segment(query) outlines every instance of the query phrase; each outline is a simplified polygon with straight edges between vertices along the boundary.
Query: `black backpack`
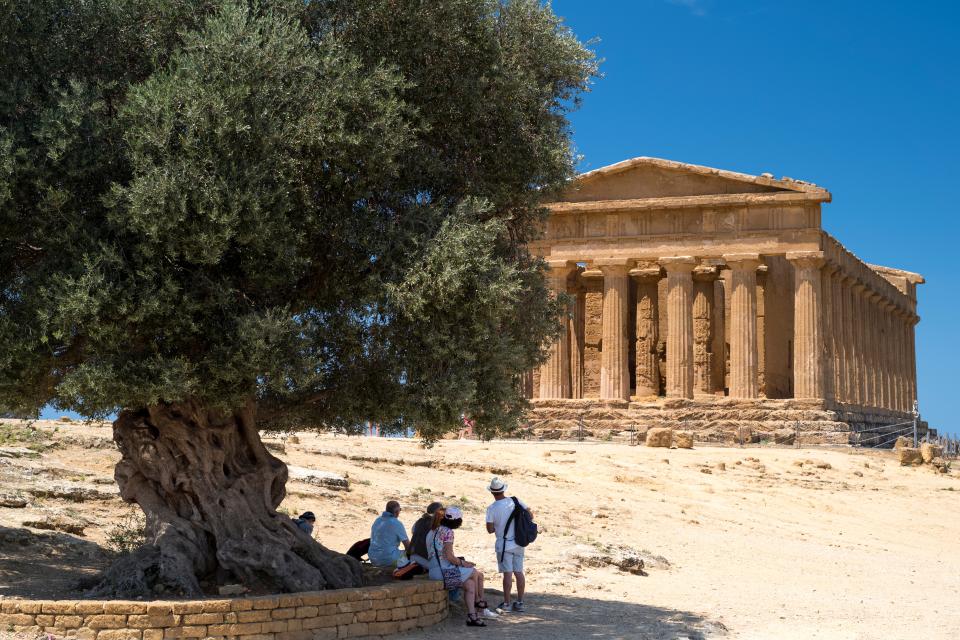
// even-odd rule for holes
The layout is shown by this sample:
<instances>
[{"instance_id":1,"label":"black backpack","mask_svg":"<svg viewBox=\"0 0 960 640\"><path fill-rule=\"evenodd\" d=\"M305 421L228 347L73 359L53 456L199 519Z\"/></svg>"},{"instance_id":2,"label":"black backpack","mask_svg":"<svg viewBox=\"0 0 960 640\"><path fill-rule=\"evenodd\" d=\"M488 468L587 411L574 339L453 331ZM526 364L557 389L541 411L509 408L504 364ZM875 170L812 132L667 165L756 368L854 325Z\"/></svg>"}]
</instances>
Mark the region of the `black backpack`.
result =
<instances>
[{"instance_id":1,"label":"black backpack","mask_svg":"<svg viewBox=\"0 0 960 640\"><path fill-rule=\"evenodd\" d=\"M529 510L522 507L519 501L516 497L512 497L514 504L514 509L509 516L504 529L504 538L509 530L511 522L514 524L514 542L519 546L526 547L537 539L538 529ZM501 562L502 562L505 551L506 543L501 551Z\"/></svg>"}]
</instances>

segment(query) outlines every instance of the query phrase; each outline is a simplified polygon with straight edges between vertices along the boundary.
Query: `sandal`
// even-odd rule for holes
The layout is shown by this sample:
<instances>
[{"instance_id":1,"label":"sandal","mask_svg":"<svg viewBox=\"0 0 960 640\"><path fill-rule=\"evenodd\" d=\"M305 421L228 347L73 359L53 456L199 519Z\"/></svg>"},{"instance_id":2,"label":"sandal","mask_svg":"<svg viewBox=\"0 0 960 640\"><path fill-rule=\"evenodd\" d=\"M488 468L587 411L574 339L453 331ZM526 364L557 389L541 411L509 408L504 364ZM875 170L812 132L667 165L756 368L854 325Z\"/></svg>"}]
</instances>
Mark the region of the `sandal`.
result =
<instances>
[{"instance_id":1,"label":"sandal","mask_svg":"<svg viewBox=\"0 0 960 640\"><path fill-rule=\"evenodd\" d=\"M489 607L487 601L483 600L479 600L475 602L475 607L478 609L489 609Z\"/></svg>"},{"instance_id":2,"label":"sandal","mask_svg":"<svg viewBox=\"0 0 960 640\"><path fill-rule=\"evenodd\" d=\"M466 626L473 627L487 627L486 623L475 613L473 614L468 614L466 624Z\"/></svg>"}]
</instances>

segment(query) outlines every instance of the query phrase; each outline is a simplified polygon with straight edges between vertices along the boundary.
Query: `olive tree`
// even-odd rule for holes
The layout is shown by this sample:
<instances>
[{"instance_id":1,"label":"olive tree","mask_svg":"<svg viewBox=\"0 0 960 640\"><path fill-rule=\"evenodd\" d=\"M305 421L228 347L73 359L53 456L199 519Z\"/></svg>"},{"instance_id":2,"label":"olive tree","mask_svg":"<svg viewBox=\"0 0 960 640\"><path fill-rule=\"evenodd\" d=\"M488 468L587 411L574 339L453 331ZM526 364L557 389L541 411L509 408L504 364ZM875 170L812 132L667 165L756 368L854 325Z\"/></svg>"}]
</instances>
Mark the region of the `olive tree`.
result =
<instances>
[{"instance_id":1,"label":"olive tree","mask_svg":"<svg viewBox=\"0 0 960 640\"><path fill-rule=\"evenodd\" d=\"M365 420L413 427L429 442L455 426L466 411L486 436L514 429L526 406L520 383L522 373L542 360L542 344L557 332L562 309L546 292L541 263L525 249L544 222L540 201L572 176L574 160L567 117L596 71L596 60L550 10L535 0L20 0L0 3L0 409L33 415L48 404L97 418L117 414L112 433L122 456L115 473L123 497L146 513L148 544L110 568L93 592L99 595L200 594L204 583L241 582L256 590L297 591L358 585L362 577L358 563L315 542L276 509L285 496L286 466L263 447L258 433L265 428L351 428Z\"/></svg>"}]
</instances>

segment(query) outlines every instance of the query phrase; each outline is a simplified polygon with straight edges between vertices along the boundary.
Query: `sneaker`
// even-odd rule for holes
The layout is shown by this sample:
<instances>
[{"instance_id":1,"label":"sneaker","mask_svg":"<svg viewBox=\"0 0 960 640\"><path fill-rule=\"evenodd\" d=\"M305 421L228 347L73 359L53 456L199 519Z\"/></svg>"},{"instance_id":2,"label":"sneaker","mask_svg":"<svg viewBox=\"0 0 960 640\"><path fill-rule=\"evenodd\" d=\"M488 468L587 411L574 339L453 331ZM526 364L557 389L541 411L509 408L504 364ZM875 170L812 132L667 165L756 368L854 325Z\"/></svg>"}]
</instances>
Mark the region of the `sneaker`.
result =
<instances>
[{"instance_id":1,"label":"sneaker","mask_svg":"<svg viewBox=\"0 0 960 640\"><path fill-rule=\"evenodd\" d=\"M497 607L497 612L498 610L501 614L504 613L508 613L510 610L510 604L503 602L501 602Z\"/></svg>"},{"instance_id":2,"label":"sneaker","mask_svg":"<svg viewBox=\"0 0 960 640\"><path fill-rule=\"evenodd\" d=\"M512 603L512 611L517 612L524 612L525 609L522 601L516 601Z\"/></svg>"},{"instance_id":3,"label":"sneaker","mask_svg":"<svg viewBox=\"0 0 960 640\"><path fill-rule=\"evenodd\" d=\"M489 619L495 619L499 617L499 615L495 612L489 609L484 609L483 612L483 617Z\"/></svg>"}]
</instances>

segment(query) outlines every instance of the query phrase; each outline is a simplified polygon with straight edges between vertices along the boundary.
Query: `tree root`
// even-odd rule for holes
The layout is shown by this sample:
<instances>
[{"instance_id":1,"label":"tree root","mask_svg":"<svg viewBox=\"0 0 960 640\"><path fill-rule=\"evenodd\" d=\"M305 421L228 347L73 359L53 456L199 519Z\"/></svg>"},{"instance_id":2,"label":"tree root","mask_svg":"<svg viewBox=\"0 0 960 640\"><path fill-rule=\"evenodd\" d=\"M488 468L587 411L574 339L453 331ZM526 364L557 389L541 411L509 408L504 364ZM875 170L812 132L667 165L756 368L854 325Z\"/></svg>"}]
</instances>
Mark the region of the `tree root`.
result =
<instances>
[{"instance_id":1,"label":"tree root","mask_svg":"<svg viewBox=\"0 0 960 640\"><path fill-rule=\"evenodd\" d=\"M88 594L95 597L155 597L159 595L200 596L220 584L242 583L254 592L294 592L358 586L363 582L360 566L354 559L321 546L276 509L285 496L286 466L266 450L255 427L253 403L238 412L216 412L190 402L123 411L113 425L114 439L123 455L114 472L124 501L140 505L146 515L146 545L111 566Z\"/></svg>"}]
</instances>

